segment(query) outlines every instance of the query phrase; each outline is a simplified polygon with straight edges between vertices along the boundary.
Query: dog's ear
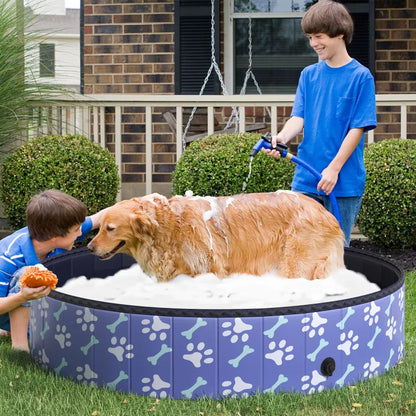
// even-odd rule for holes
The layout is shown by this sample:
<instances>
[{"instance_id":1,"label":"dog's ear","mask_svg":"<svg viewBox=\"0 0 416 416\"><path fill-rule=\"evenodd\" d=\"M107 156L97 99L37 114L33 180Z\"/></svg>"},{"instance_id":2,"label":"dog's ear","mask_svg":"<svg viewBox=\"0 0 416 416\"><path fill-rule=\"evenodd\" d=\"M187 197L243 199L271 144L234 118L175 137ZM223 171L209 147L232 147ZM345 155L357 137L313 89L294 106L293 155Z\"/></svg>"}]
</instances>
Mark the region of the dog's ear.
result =
<instances>
[{"instance_id":1,"label":"dog's ear","mask_svg":"<svg viewBox=\"0 0 416 416\"><path fill-rule=\"evenodd\" d=\"M130 214L130 221L131 227L135 235L138 236L148 235L153 236L154 232L154 228L158 225L157 221L152 218L146 213L142 211L137 211Z\"/></svg>"}]
</instances>

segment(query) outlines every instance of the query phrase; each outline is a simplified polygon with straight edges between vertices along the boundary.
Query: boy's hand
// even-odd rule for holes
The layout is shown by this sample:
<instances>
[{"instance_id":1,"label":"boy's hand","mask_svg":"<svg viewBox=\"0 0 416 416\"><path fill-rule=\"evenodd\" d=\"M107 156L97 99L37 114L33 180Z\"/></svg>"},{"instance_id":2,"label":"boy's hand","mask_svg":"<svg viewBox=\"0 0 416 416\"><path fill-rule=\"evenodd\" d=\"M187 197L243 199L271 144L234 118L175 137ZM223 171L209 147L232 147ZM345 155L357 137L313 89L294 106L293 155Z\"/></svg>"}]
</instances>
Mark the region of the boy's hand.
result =
<instances>
[{"instance_id":1,"label":"boy's hand","mask_svg":"<svg viewBox=\"0 0 416 416\"><path fill-rule=\"evenodd\" d=\"M268 155L277 159L281 157L281 153L277 150L273 149L268 149L262 148L261 150ZM278 135L272 137L272 147L276 147L276 143L281 142L279 143L284 143L282 139L281 141L278 136Z\"/></svg>"},{"instance_id":2,"label":"boy's hand","mask_svg":"<svg viewBox=\"0 0 416 416\"><path fill-rule=\"evenodd\" d=\"M322 190L324 192L328 195L331 193L335 186L337 182L338 178L338 171L328 166L328 167L321 172L322 177L317 186L318 191Z\"/></svg>"},{"instance_id":3,"label":"boy's hand","mask_svg":"<svg viewBox=\"0 0 416 416\"><path fill-rule=\"evenodd\" d=\"M38 299L45 297L49 294L51 290L51 286L42 286L35 288L31 288L24 286L22 286L20 292L21 295L25 300L26 301Z\"/></svg>"}]
</instances>

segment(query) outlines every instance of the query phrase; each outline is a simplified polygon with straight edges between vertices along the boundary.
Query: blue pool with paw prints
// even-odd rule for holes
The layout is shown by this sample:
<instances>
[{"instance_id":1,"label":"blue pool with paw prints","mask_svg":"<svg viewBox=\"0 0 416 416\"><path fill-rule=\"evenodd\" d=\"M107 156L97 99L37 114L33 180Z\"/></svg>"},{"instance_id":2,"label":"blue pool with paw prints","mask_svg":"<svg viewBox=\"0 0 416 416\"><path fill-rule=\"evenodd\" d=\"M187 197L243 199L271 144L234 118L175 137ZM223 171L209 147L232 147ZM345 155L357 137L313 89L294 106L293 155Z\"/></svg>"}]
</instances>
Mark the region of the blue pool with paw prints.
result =
<instances>
[{"instance_id":1,"label":"blue pool with paw prints","mask_svg":"<svg viewBox=\"0 0 416 416\"><path fill-rule=\"evenodd\" d=\"M123 392L162 398L193 399L206 396L214 398L229 397L244 397L257 393L300 392L308 394L331 388L340 388L384 373L402 359L404 351L404 273L391 263L380 258L354 249L345 249L345 262L348 269L362 273L371 281L379 285L381 290L370 295L335 302L283 308L210 310L156 308L124 305L94 301L53 291L48 297L33 302L31 309L30 330L31 357L42 367L78 382L105 387ZM102 261L84 249L77 249L51 259L45 265L59 277L59 286L74 276L105 277L131 266L135 260L125 255L118 255L107 261Z\"/></svg>"}]
</instances>

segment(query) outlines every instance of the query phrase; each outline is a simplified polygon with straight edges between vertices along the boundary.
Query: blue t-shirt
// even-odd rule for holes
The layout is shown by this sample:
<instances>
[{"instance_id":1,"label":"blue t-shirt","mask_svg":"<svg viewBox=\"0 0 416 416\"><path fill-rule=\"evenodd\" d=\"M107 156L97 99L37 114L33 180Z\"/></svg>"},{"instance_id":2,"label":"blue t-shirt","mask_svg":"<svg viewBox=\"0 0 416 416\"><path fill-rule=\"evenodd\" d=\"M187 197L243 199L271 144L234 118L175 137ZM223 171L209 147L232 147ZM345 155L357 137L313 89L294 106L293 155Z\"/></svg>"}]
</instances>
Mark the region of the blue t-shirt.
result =
<instances>
[{"instance_id":1,"label":"blue t-shirt","mask_svg":"<svg viewBox=\"0 0 416 416\"><path fill-rule=\"evenodd\" d=\"M36 254L31 240L29 235L28 228L25 227L6 237L0 241L0 297L4 297L7 295L10 279L17 270L24 266L29 266L41 263ZM90 217L86 217L85 221L81 226L82 235L76 239L80 241L85 238L92 228L92 221ZM57 248L49 253L48 252L47 258L57 255L66 251L65 249Z\"/></svg>"},{"instance_id":2,"label":"blue t-shirt","mask_svg":"<svg viewBox=\"0 0 416 416\"><path fill-rule=\"evenodd\" d=\"M374 79L369 70L354 59L342 67L332 68L323 61L306 67L301 74L291 115L300 117L304 119L304 137L298 148L298 157L316 169L320 173L327 167L337 154L345 137L350 129L357 128L363 128L365 132L377 126ZM342 197L359 196L363 194L365 183L365 169L363 157L364 145L364 133L360 142L339 173L338 181L333 191L335 196ZM291 188L303 191L317 193L317 185L318 181L311 173L297 164Z\"/></svg>"}]
</instances>

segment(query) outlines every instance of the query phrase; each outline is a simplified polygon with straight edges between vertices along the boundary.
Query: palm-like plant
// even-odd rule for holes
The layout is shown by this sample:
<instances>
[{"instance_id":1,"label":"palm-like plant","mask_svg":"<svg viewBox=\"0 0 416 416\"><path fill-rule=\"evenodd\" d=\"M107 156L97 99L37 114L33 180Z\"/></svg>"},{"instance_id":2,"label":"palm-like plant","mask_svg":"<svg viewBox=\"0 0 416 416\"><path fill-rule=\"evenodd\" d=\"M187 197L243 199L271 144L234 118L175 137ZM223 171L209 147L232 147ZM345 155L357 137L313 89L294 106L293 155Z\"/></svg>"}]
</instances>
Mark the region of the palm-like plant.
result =
<instances>
[{"instance_id":1,"label":"palm-like plant","mask_svg":"<svg viewBox=\"0 0 416 416\"><path fill-rule=\"evenodd\" d=\"M14 1L0 0L0 155L7 153L15 143L25 137L24 133L28 130L32 116L30 102L35 101L47 102L52 92L57 91L56 86L36 82L35 74L35 49L39 47L41 36L35 32L30 32L30 26L33 18L26 14L19 10Z\"/></svg>"}]
</instances>

